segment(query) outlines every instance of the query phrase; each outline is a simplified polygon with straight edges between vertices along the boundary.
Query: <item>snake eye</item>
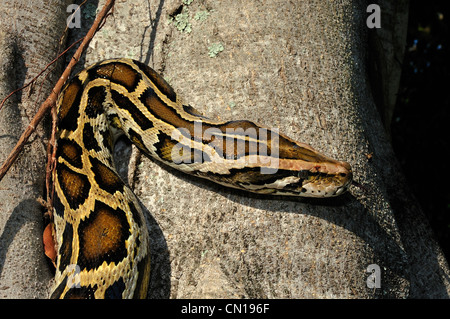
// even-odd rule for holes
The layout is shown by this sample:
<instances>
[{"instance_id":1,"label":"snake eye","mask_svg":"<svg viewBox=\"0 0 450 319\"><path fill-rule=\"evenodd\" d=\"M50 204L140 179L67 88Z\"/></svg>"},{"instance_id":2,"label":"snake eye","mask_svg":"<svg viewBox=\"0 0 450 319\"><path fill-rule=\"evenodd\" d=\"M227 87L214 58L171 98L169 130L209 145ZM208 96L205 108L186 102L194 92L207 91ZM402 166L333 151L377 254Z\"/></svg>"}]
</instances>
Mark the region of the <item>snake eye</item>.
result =
<instances>
[{"instance_id":1,"label":"snake eye","mask_svg":"<svg viewBox=\"0 0 450 319\"><path fill-rule=\"evenodd\" d=\"M298 178L302 179L306 179L308 176L309 175L307 170L302 170L298 172Z\"/></svg>"}]
</instances>

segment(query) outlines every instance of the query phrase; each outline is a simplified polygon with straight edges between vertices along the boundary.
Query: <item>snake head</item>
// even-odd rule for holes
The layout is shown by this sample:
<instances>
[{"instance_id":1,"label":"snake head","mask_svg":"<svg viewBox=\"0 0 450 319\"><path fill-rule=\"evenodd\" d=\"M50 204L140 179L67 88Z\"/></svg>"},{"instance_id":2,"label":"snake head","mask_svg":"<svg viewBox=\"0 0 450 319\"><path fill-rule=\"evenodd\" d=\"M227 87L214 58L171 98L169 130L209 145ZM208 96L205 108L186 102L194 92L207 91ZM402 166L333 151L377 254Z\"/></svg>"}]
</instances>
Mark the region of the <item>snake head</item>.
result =
<instances>
[{"instance_id":1,"label":"snake head","mask_svg":"<svg viewBox=\"0 0 450 319\"><path fill-rule=\"evenodd\" d=\"M231 169L229 175L221 175L219 179L214 179L209 176L202 176L221 184L255 193L264 194L294 196L323 198L338 196L346 192L352 182L352 173L351 166L347 163L332 160L318 163L309 163L289 160L289 162L280 161L281 168L274 169L269 175L267 170L262 172L260 167L249 168L236 170Z\"/></svg>"},{"instance_id":2,"label":"snake head","mask_svg":"<svg viewBox=\"0 0 450 319\"><path fill-rule=\"evenodd\" d=\"M333 197L341 195L347 191L352 182L353 176L351 166L346 162L337 162L335 163L326 163L314 166L311 170L306 171L302 171L299 173L301 185L300 192L302 193L298 196L311 197ZM324 164L328 169L321 168Z\"/></svg>"}]
</instances>

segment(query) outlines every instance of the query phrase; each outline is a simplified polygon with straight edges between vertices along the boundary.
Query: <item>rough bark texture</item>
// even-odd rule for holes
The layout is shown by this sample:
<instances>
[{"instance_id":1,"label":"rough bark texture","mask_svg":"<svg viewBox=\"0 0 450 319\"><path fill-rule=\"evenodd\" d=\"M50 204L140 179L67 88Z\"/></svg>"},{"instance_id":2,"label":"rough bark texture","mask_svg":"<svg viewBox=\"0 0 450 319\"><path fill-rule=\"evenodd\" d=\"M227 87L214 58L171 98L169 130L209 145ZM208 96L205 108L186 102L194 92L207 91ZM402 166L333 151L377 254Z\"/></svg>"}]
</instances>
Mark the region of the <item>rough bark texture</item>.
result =
<instances>
[{"instance_id":1,"label":"rough bark texture","mask_svg":"<svg viewBox=\"0 0 450 319\"><path fill-rule=\"evenodd\" d=\"M229 119L249 119L280 130L295 139L308 143L325 154L352 163L356 179L368 189L367 193L354 187L348 195L332 200L309 200L253 196L233 191L174 172L130 151L130 147L122 143L117 150L121 159L119 167L125 177L132 176L131 184L147 213L152 243L152 279L149 295L154 298L238 297L255 298L362 298L448 297L450 290L448 266L417 203L408 191L383 128L367 79L367 52L366 3L346 1L223 1L195 0L188 5L179 0L150 0L146 2L117 1L114 14L91 43L86 59L87 64L111 57L129 57L141 60L161 72L185 101L212 118ZM8 207L0 206L2 220L0 238L0 287L4 287L3 278L28 278L0 291L4 297L22 296L11 287L16 284L24 291L38 281L39 287L25 296L45 296L44 282L49 280L40 242L29 234L37 237L41 230L38 222L11 222L17 218L29 219L32 214L21 209L23 199ZM381 289L367 288L367 266L378 264L381 270ZM18 263L14 246L21 247L21 252L33 266L24 268ZM87 27L96 6L92 6L82 10L83 27ZM179 13L188 14L189 26L182 31L175 18ZM213 44L221 44L224 50L218 53L211 49ZM9 83L2 80L2 92L10 90ZM20 180L13 186L22 189L27 185ZM74 30L73 39L84 33L82 29ZM18 230L29 233L23 238L17 238ZM5 267L9 263L16 264L19 271ZM34 39L36 30L23 35ZM33 172L42 182L43 163L41 173ZM0 192L9 187L2 181ZM127 166L129 157L136 165ZM17 107L17 101L11 101L10 107ZM11 52L9 62L18 55ZM30 61L36 55L28 53ZM27 62L36 67L42 64ZM169 16L176 21L169 24ZM372 161L367 155L373 153Z\"/></svg>"},{"instance_id":2,"label":"rough bark texture","mask_svg":"<svg viewBox=\"0 0 450 319\"><path fill-rule=\"evenodd\" d=\"M33 136L16 163L0 183L0 298L46 298L52 275L47 263L42 254L42 210L36 199L43 196L46 154L45 133L41 126ZM3 1L0 13L0 99L4 98L11 91L26 84L56 56L59 39L63 33L64 27L66 5L60 0L48 0L44 1ZM0 159L2 163L51 89L61 70L57 69L41 86L42 80L38 81L32 88L18 93L5 105L0 114Z\"/></svg>"},{"instance_id":3,"label":"rough bark texture","mask_svg":"<svg viewBox=\"0 0 450 319\"><path fill-rule=\"evenodd\" d=\"M392 118L397 98L402 68L402 63L405 47L407 31L408 11L409 0L403 0L395 1L384 0L378 1L381 11L381 28L374 28L369 31L369 48L368 52L369 60L368 64L369 82L372 89L373 97L378 109L387 134L390 135L390 130Z\"/></svg>"}]
</instances>

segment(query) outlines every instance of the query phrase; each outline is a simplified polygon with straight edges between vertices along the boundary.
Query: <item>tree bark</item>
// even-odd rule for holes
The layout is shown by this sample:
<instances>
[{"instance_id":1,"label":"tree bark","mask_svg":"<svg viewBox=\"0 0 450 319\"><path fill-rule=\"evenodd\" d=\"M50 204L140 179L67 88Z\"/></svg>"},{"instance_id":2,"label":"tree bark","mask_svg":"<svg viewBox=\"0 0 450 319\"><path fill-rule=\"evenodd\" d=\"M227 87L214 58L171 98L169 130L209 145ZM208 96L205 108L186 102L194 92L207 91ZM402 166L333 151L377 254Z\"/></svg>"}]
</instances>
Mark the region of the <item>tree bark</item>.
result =
<instances>
[{"instance_id":1,"label":"tree bark","mask_svg":"<svg viewBox=\"0 0 450 319\"><path fill-rule=\"evenodd\" d=\"M37 197L43 197L46 156L46 131L40 126L32 137L15 164L0 183L0 298L46 298L52 277L51 270L42 254L43 211L37 201ZM65 27L67 1L47 0L43 1L3 1L0 13L0 95L2 99L13 90L21 87L28 82L45 67L47 63L56 57L59 41ZM61 72L60 67L50 74L46 80L39 79L34 86L18 93L12 97L0 112L0 163L4 161L42 102L47 96Z\"/></svg>"},{"instance_id":2,"label":"tree bark","mask_svg":"<svg viewBox=\"0 0 450 319\"><path fill-rule=\"evenodd\" d=\"M106 58L127 57L141 60L163 74L182 99L211 118L224 119L248 119L280 130L292 138L309 144L327 155L351 163L356 180L365 186L366 192L354 187L343 197L327 200L312 200L248 195L185 176L161 166L134 151L122 142L118 148L119 168L129 179L147 214L151 239L152 277L149 293L152 298L234 298L385 298L430 297L447 298L450 291L448 266L416 201L408 190L384 130L368 80L367 3L347 1L211 1L152 0L145 2L117 1L114 13L91 43L86 56L86 65ZM17 227L6 221L0 229L0 267L10 262L12 245L21 245L12 234ZM41 245L32 243L21 251L39 260L36 266L40 275L46 273ZM382 288L367 287L369 265L379 265ZM1 216L17 214L20 203L1 209ZM0 269L0 276L19 276L6 266ZM83 25L95 8L87 7L83 12ZM39 224L27 224L27 231L40 233ZM83 29L73 29L73 40L83 33ZM1 292L6 296L18 296L6 289ZM130 156L137 165L127 166ZM42 163L41 174L33 173L41 178L45 175ZM49 280L46 274L40 281Z\"/></svg>"}]
</instances>

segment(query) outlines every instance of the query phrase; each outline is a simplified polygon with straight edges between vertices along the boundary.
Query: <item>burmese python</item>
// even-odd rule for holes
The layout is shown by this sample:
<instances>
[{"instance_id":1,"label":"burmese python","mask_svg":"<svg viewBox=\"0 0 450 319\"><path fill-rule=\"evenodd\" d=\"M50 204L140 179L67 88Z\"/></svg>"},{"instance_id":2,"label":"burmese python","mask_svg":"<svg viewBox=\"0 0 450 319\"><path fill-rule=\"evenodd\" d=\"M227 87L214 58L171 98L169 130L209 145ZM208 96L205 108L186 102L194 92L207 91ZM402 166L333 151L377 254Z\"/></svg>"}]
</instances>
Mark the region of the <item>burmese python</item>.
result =
<instances>
[{"instance_id":1,"label":"burmese python","mask_svg":"<svg viewBox=\"0 0 450 319\"><path fill-rule=\"evenodd\" d=\"M100 62L78 73L64 88L58 99L56 168L52 177L55 189L53 221L50 228L56 252L55 287L52 294L53 298L125 298L146 296L150 278L149 240L145 219L135 196L117 174L112 153L114 142L119 135L124 134L144 153L161 162L184 172L214 181L220 184L256 193L316 197L329 197L343 194L353 180L349 163L336 161L318 153L308 145L294 141L272 129L267 129L248 121L216 121L205 117L190 106L182 104L169 84L151 68L137 61L126 59L115 59Z\"/></svg>"}]
</instances>

